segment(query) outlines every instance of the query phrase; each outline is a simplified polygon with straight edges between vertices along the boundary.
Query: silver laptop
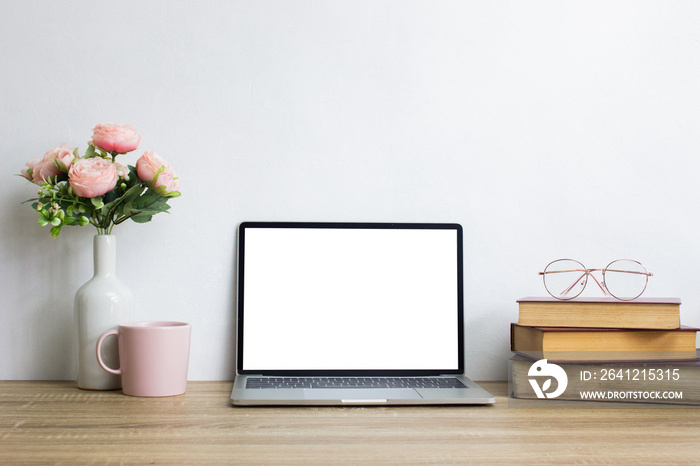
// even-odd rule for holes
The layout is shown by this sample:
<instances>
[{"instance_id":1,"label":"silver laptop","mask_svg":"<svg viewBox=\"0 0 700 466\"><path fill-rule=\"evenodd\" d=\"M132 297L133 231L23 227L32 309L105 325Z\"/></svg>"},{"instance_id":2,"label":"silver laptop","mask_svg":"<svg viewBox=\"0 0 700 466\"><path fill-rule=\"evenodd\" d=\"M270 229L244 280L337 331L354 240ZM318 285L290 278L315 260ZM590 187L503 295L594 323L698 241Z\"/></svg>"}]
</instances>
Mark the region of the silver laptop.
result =
<instances>
[{"instance_id":1,"label":"silver laptop","mask_svg":"<svg viewBox=\"0 0 700 466\"><path fill-rule=\"evenodd\" d=\"M239 225L238 241L237 372L231 396L233 405L331 405L494 404L495 398L465 376L462 251L462 227L456 224L312 223L248 222Z\"/></svg>"}]
</instances>

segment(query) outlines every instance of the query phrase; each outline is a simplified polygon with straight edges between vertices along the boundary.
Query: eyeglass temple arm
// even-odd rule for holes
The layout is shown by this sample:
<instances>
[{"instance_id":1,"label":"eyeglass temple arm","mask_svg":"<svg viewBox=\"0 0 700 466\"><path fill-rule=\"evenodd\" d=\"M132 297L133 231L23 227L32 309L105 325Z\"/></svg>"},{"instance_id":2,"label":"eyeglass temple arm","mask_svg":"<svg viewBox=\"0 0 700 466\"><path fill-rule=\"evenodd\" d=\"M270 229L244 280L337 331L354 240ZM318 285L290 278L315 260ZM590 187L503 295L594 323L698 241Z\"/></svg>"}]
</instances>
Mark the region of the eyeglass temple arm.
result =
<instances>
[{"instance_id":1,"label":"eyeglass temple arm","mask_svg":"<svg viewBox=\"0 0 700 466\"><path fill-rule=\"evenodd\" d=\"M589 274L594 281L604 294L604 295L609 297L612 296L605 286L598 281L595 276L590 273L591 271L596 270L601 270L599 269L589 269Z\"/></svg>"},{"instance_id":2,"label":"eyeglass temple arm","mask_svg":"<svg viewBox=\"0 0 700 466\"><path fill-rule=\"evenodd\" d=\"M570 286L560 293L560 296L566 296L573 288L588 272L587 270L583 270L582 275L577 278ZM548 271L538 272L538 274L544 277L545 275L550 274L562 273L581 272L581 269L573 269L571 270L564 270Z\"/></svg>"},{"instance_id":3,"label":"eyeglass temple arm","mask_svg":"<svg viewBox=\"0 0 700 466\"><path fill-rule=\"evenodd\" d=\"M561 293L559 294L562 296L566 296L579 282L583 277L590 274L588 270L585 270L582 275L581 275L567 288Z\"/></svg>"},{"instance_id":4,"label":"eyeglass temple arm","mask_svg":"<svg viewBox=\"0 0 700 466\"><path fill-rule=\"evenodd\" d=\"M559 294L562 296L566 296L579 282L584 276L589 275L594 281L604 294L606 296L612 296L607 290L595 277L591 272L602 269L585 269L581 275L567 288ZM538 273L541 275L545 275L545 273L552 273L569 272L582 271L580 270L565 270L567 271L544 272Z\"/></svg>"}]
</instances>

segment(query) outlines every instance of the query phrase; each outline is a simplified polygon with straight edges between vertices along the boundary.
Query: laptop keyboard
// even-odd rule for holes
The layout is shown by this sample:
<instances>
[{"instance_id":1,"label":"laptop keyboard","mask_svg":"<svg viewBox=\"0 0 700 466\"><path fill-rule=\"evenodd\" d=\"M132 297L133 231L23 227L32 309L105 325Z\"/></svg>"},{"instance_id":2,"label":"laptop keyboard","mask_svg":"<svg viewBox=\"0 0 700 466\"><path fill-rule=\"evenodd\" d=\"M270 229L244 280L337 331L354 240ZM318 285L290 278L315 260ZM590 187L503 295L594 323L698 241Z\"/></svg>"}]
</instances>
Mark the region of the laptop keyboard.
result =
<instances>
[{"instance_id":1,"label":"laptop keyboard","mask_svg":"<svg viewBox=\"0 0 700 466\"><path fill-rule=\"evenodd\" d=\"M378 388L467 388L461 381L453 377L359 377L355 378L349 377L248 377L246 388L251 389L272 389L315 388L322 389L345 388L373 389Z\"/></svg>"}]
</instances>

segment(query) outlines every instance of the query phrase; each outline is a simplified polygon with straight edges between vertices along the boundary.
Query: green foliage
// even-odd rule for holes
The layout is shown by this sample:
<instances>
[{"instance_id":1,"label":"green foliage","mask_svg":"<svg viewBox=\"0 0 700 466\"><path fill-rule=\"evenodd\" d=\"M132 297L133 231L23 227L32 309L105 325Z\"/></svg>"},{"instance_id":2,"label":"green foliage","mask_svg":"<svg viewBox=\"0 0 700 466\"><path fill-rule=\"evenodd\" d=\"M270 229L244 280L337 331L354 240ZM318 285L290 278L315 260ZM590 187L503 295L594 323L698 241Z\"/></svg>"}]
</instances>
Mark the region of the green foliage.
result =
<instances>
[{"instance_id":1,"label":"green foliage","mask_svg":"<svg viewBox=\"0 0 700 466\"><path fill-rule=\"evenodd\" d=\"M54 237L58 236L63 226L85 226L90 224L96 227L99 234L110 234L114 226L130 219L137 223L145 223L150 221L154 215L170 210L168 203L170 198L180 196L179 192L167 193L160 189L152 190L150 184L140 180L135 167L129 166L129 175L124 179L120 179L113 190L101 196L90 198L76 196L70 186L65 176L58 176L47 180L41 184L38 198L29 200L39 216L38 223L42 226L51 225L50 233ZM93 150L86 152L93 157L102 155L95 153L94 148L90 145Z\"/></svg>"}]
</instances>

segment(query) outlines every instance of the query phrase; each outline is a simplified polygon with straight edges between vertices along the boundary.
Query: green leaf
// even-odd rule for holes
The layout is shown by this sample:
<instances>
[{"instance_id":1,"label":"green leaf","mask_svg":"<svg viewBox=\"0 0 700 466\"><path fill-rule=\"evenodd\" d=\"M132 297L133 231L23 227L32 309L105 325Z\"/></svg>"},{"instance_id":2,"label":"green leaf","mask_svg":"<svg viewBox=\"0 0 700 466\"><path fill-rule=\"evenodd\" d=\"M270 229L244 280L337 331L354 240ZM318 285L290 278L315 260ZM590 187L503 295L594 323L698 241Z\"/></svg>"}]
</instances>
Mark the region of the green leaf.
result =
<instances>
[{"instance_id":1,"label":"green leaf","mask_svg":"<svg viewBox=\"0 0 700 466\"><path fill-rule=\"evenodd\" d=\"M98 209L102 208L104 205L103 201L101 196L97 196L99 197L94 197L90 199L94 207Z\"/></svg>"},{"instance_id":2,"label":"green leaf","mask_svg":"<svg viewBox=\"0 0 700 466\"><path fill-rule=\"evenodd\" d=\"M78 220L80 226L85 226L89 223L89 219L87 217L83 216L81 216Z\"/></svg>"},{"instance_id":3,"label":"green leaf","mask_svg":"<svg viewBox=\"0 0 700 466\"><path fill-rule=\"evenodd\" d=\"M68 173L69 170L63 162L58 160L55 158L53 158L49 159L53 161L55 166L63 173Z\"/></svg>"},{"instance_id":4,"label":"green leaf","mask_svg":"<svg viewBox=\"0 0 700 466\"><path fill-rule=\"evenodd\" d=\"M132 218L136 216L153 216L160 213L167 213L166 211L160 210L139 210L138 213L132 214Z\"/></svg>"},{"instance_id":5,"label":"green leaf","mask_svg":"<svg viewBox=\"0 0 700 466\"><path fill-rule=\"evenodd\" d=\"M155 184L153 190L158 193L159 196L165 197L169 194L167 190L167 187L163 185L159 186L155 186Z\"/></svg>"},{"instance_id":6,"label":"green leaf","mask_svg":"<svg viewBox=\"0 0 700 466\"><path fill-rule=\"evenodd\" d=\"M125 192L120 197L113 199L105 205L109 210L117 204L123 202L131 202L140 195L144 188L138 184L130 188Z\"/></svg>"},{"instance_id":7,"label":"green leaf","mask_svg":"<svg viewBox=\"0 0 700 466\"><path fill-rule=\"evenodd\" d=\"M106 205L108 205L119 197L116 189L113 189L113 190L106 193L102 196L102 202Z\"/></svg>"},{"instance_id":8,"label":"green leaf","mask_svg":"<svg viewBox=\"0 0 700 466\"><path fill-rule=\"evenodd\" d=\"M165 171L165 167L166 166L162 165L161 166L156 172L152 180L152 182L151 186L155 188L160 174L164 172Z\"/></svg>"},{"instance_id":9,"label":"green leaf","mask_svg":"<svg viewBox=\"0 0 700 466\"><path fill-rule=\"evenodd\" d=\"M39 218L38 222L40 226L46 226L49 222L46 218L42 217L40 218Z\"/></svg>"},{"instance_id":10,"label":"green leaf","mask_svg":"<svg viewBox=\"0 0 700 466\"><path fill-rule=\"evenodd\" d=\"M131 217L132 220L137 223L146 223L152 220L152 215L143 214L139 214Z\"/></svg>"},{"instance_id":11,"label":"green leaf","mask_svg":"<svg viewBox=\"0 0 700 466\"><path fill-rule=\"evenodd\" d=\"M95 146L91 144L89 144L87 149L83 157L87 159L95 157L97 155L95 150Z\"/></svg>"},{"instance_id":12,"label":"green leaf","mask_svg":"<svg viewBox=\"0 0 700 466\"><path fill-rule=\"evenodd\" d=\"M50 232L52 236L52 237L56 238L59 234L61 229L61 225L60 225L52 228L51 228Z\"/></svg>"}]
</instances>

